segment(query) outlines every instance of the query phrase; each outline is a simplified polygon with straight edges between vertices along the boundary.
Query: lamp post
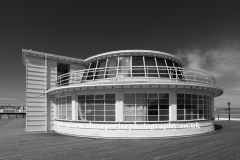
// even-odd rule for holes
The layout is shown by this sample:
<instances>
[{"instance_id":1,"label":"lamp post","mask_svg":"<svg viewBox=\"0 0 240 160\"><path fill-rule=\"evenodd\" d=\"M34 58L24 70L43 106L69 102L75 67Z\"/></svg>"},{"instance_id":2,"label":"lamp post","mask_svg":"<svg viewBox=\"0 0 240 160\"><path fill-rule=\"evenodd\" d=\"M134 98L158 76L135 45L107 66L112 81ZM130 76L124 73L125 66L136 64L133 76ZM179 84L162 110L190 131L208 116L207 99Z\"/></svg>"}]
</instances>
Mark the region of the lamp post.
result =
<instances>
[{"instance_id":1,"label":"lamp post","mask_svg":"<svg viewBox=\"0 0 240 160\"><path fill-rule=\"evenodd\" d=\"M230 120L230 104L232 103L228 102L228 104L227 102L228 106L229 118L229 122Z\"/></svg>"}]
</instances>

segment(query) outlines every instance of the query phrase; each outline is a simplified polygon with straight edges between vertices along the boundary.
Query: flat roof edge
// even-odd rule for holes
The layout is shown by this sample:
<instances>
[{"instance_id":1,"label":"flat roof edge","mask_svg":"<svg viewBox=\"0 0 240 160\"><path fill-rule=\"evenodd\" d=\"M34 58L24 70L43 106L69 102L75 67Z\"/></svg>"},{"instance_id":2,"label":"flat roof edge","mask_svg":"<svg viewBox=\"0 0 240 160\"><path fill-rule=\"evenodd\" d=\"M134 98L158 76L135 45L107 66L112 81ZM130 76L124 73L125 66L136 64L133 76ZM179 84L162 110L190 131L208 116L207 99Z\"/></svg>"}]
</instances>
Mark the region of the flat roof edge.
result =
<instances>
[{"instance_id":1,"label":"flat roof edge","mask_svg":"<svg viewBox=\"0 0 240 160\"><path fill-rule=\"evenodd\" d=\"M158 54L169 57L174 58L179 61L183 66L183 62L182 59L178 57L175 55L168 53L160 51L151 50L137 49L133 49L131 50L124 50L112 51L99 54L86 58L85 61L86 62L93 59L97 58L111 55L115 54L128 53L132 53L130 52L135 53L133 52L137 53L135 52L143 53L147 53L147 52L149 53Z\"/></svg>"},{"instance_id":2,"label":"flat roof edge","mask_svg":"<svg viewBox=\"0 0 240 160\"><path fill-rule=\"evenodd\" d=\"M36 55L44 57L45 56L50 57L54 59L65 60L69 61L73 61L74 63L74 61L78 63L85 64L84 60L82 59L75 58L64 56L52 54L43 52L35 51L26 49L22 49L23 63L25 66L25 54Z\"/></svg>"}]
</instances>

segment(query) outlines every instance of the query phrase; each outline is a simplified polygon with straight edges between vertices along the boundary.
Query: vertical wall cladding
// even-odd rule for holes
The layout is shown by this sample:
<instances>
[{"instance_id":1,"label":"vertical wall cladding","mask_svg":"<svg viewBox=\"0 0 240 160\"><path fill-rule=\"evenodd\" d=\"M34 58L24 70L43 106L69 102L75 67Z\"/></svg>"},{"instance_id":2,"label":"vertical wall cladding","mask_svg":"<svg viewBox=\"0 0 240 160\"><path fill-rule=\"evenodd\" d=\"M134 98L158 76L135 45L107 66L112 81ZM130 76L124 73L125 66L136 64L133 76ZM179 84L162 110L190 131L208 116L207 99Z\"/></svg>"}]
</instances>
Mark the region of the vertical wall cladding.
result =
<instances>
[{"instance_id":1,"label":"vertical wall cladding","mask_svg":"<svg viewBox=\"0 0 240 160\"><path fill-rule=\"evenodd\" d=\"M44 57L35 57L37 56L26 55L26 99L27 109L26 126L26 130L29 131L45 131L45 79L45 62Z\"/></svg>"},{"instance_id":2,"label":"vertical wall cladding","mask_svg":"<svg viewBox=\"0 0 240 160\"><path fill-rule=\"evenodd\" d=\"M57 77L57 61L52 59L48 59L47 62L47 89L49 89L53 87L54 87L54 83ZM55 105L54 99L56 99L52 96L47 96L47 130L50 131L48 130L53 130L54 122L54 103Z\"/></svg>"},{"instance_id":3,"label":"vertical wall cladding","mask_svg":"<svg viewBox=\"0 0 240 160\"><path fill-rule=\"evenodd\" d=\"M61 63L70 64L70 72L79 70L84 69L84 64L79 64L67 61L61 61L54 59L47 58L47 65L45 69L45 58L42 54L41 56L29 55L27 53L26 58L26 100L27 108L26 127L26 131L30 132L31 131L44 131L48 131L53 130L54 124L55 97L51 95L47 96L47 110L46 112L45 89L46 86L47 90L53 87L57 76L57 63ZM45 72L47 75L45 80Z\"/></svg>"},{"instance_id":4,"label":"vertical wall cladding","mask_svg":"<svg viewBox=\"0 0 240 160\"><path fill-rule=\"evenodd\" d=\"M68 61L61 61L53 59L48 59L47 62L47 89L54 87L54 84L57 77L57 63L61 63L70 64L70 72L74 71L78 71L79 70L84 69L84 65L82 64L73 63ZM47 130L53 130L54 128L54 113L55 101L55 97L53 96L47 96L47 126L48 124Z\"/></svg>"}]
</instances>

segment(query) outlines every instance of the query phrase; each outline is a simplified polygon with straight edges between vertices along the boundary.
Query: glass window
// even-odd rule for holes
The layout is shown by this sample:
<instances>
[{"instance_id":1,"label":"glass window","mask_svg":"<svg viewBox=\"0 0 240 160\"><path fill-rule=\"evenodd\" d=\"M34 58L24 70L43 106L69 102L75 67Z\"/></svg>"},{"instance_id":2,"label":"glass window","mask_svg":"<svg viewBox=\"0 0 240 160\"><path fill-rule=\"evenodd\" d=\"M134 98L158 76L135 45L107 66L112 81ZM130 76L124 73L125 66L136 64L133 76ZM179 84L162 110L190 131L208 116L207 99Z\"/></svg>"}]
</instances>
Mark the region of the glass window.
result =
<instances>
[{"instance_id":1,"label":"glass window","mask_svg":"<svg viewBox=\"0 0 240 160\"><path fill-rule=\"evenodd\" d=\"M212 107L210 103L209 104L209 99L211 99L211 96L192 94L177 94L177 115L178 120L182 120L201 119L207 119L211 118ZM184 117L184 118L182 117L183 115Z\"/></svg>"},{"instance_id":2,"label":"glass window","mask_svg":"<svg viewBox=\"0 0 240 160\"><path fill-rule=\"evenodd\" d=\"M72 120L72 97L70 96L66 96L68 97L62 97L56 98L57 114L56 112L57 116L57 119Z\"/></svg>"},{"instance_id":3,"label":"glass window","mask_svg":"<svg viewBox=\"0 0 240 160\"><path fill-rule=\"evenodd\" d=\"M158 68L159 76L162 77L169 78L169 76L165 62L165 60L161 58L156 58Z\"/></svg>"},{"instance_id":4,"label":"glass window","mask_svg":"<svg viewBox=\"0 0 240 160\"><path fill-rule=\"evenodd\" d=\"M78 98L78 120L85 121L115 121L115 94L95 94L97 95L91 94L93 95L79 95Z\"/></svg>"},{"instance_id":5,"label":"glass window","mask_svg":"<svg viewBox=\"0 0 240 160\"><path fill-rule=\"evenodd\" d=\"M91 62L90 67L88 71L87 78L87 80L92 80L94 76L95 72L95 70L97 62L95 61L96 62Z\"/></svg>"},{"instance_id":6,"label":"glass window","mask_svg":"<svg viewBox=\"0 0 240 160\"><path fill-rule=\"evenodd\" d=\"M130 57L119 57L119 65L118 76L121 77L130 77L131 75L131 70L130 68L131 64Z\"/></svg>"},{"instance_id":7,"label":"glass window","mask_svg":"<svg viewBox=\"0 0 240 160\"><path fill-rule=\"evenodd\" d=\"M144 66L143 57L141 56L133 56L132 59L132 66L136 66L137 67L132 67L132 76L135 77L145 77Z\"/></svg>"},{"instance_id":8,"label":"glass window","mask_svg":"<svg viewBox=\"0 0 240 160\"><path fill-rule=\"evenodd\" d=\"M104 79L105 77L105 71L106 63L106 59L102 59L98 61L97 68L95 75L95 78L93 79Z\"/></svg>"},{"instance_id":9,"label":"glass window","mask_svg":"<svg viewBox=\"0 0 240 160\"><path fill-rule=\"evenodd\" d=\"M179 67L175 69L177 74L178 79L181 81L185 80L184 79L183 73L181 68L178 68L181 66L179 64L173 61L174 66L177 67Z\"/></svg>"},{"instance_id":10,"label":"glass window","mask_svg":"<svg viewBox=\"0 0 240 160\"><path fill-rule=\"evenodd\" d=\"M156 67L155 58L153 57L145 57L145 61L146 71L147 77L158 77L158 73Z\"/></svg>"},{"instance_id":11,"label":"glass window","mask_svg":"<svg viewBox=\"0 0 240 160\"><path fill-rule=\"evenodd\" d=\"M124 113L125 121L160 121L169 120L169 94L167 93L125 93L124 96Z\"/></svg>"},{"instance_id":12,"label":"glass window","mask_svg":"<svg viewBox=\"0 0 240 160\"><path fill-rule=\"evenodd\" d=\"M106 78L109 78L116 77L117 67L118 62L118 58L116 57L112 58L108 58L107 70L106 74Z\"/></svg>"},{"instance_id":13,"label":"glass window","mask_svg":"<svg viewBox=\"0 0 240 160\"><path fill-rule=\"evenodd\" d=\"M176 71L173 65L173 62L170 60L166 60L166 61L168 68L169 73L171 78L176 78Z\"/></svg>"}]
</instances>

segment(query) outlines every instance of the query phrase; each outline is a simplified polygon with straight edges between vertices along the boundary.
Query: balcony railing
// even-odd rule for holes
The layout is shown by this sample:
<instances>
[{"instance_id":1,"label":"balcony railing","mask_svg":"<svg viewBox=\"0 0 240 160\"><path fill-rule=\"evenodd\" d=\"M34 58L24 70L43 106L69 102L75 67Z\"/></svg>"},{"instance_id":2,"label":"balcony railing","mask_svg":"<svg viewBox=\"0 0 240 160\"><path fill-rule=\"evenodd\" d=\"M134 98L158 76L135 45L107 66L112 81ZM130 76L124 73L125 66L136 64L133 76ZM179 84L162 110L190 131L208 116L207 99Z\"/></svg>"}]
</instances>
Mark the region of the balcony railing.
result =
<instances>
[{"instance_id":1,"label":"balcony railing","mask_svg":"<svg viewBox=\"0 0 240 160\"><path fill-rule=\"evenodd\" d=\"M209 74L204 72L177 67L167 67L145 66L122 66L120 67L106 67L102 68L86 69L72 72L58 76L54 83L53 87L57 87L69 85L75 85L85 83L92 83L96 82L98 83L121 82L125 82L129 81L133 82L137 81L158 82L172 82L193 83L209 85L215 86L215 78Z\"/></svg>"}]
</instances>

